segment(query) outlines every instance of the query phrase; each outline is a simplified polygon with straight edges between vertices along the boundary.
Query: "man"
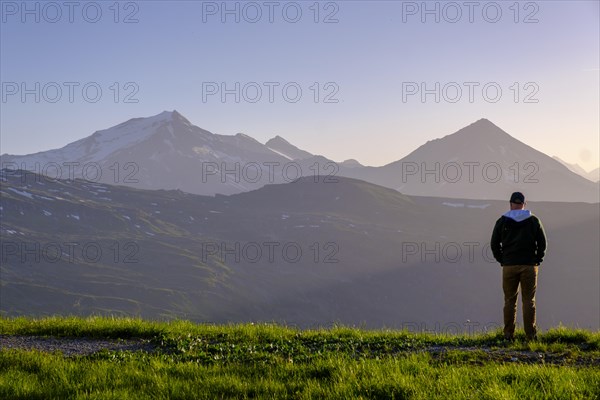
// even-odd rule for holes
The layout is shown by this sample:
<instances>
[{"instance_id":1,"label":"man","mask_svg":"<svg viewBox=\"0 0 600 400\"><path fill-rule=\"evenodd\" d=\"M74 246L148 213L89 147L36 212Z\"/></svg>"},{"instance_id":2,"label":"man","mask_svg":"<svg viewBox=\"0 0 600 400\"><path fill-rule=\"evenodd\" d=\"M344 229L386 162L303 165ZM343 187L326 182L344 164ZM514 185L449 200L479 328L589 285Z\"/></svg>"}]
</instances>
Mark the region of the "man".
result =
<instances>
[{"instance_id":1,"label":"man","mask_svg":"<svg viewBox=\"0 0 600 400\"><path fill-rule=\"evenodd\" d=\"M504 295L504 337L508 340L513 340L516 320L518 290L520 285L522 294L524 327L527 340L535 340L537 336L535 298L537 282L538 266L542 263L546 249L546 237L543 226L538 218L525 209L526 204L524 194L515 191L510 198L510 210L501 216L497 221L494 227L491 240L491 247L494 257L502 265L502 283Z\"/></svg>"}]
</instances>

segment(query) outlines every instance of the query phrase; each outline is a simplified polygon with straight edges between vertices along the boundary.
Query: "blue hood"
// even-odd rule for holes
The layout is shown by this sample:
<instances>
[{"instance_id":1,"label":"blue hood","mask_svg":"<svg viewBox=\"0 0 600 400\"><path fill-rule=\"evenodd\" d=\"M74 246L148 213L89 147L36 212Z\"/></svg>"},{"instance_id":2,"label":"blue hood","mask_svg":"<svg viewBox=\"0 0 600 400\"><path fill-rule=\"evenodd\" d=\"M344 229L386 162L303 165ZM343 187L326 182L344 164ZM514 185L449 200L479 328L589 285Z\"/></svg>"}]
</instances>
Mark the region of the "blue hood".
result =
<instances>
[{"instance_id":1,"label":"blue hood","mask_svg":"<svg viewBox=\"0 0 600 400\"><path fill-rule=\"evenodd\" d=\"M507 212L503 215L514 220L518 222L520 222L532 216L530 210L528 210L522 209L524 210L511 210Z\"/></svg>"}]
</instances>

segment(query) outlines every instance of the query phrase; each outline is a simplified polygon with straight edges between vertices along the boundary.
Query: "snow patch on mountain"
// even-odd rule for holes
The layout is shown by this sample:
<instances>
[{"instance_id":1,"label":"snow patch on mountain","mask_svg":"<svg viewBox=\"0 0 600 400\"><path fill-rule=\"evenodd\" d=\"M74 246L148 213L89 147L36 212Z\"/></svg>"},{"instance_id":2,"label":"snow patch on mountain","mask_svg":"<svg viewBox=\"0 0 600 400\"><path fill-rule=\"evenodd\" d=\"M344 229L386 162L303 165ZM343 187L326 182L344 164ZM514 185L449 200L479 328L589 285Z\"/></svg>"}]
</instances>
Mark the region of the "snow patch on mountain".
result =
<instances>
[{"instance_id":1,"label":"snow patch on mountain","mask_svg":"<svg viewBox=\"0 0 600 400\"><path fill-rule=\"evenodd\" d=\"M270 150L284 157L289 160L294 160L291 157L273 148L269 147L266 147Z\"/></svg>"},{"instance_id":2,"label":"snow patch on mountain","mask_svg":"<svg viewBox=\"0 0 600 400\"><path fill-rule=\"evenodd\" d=\"M15 193L28 198L31 199L33 199L33 195L30 193L25 191L21 191L17 189L13 188L6 188L9 190Z\"/></svg>"},{"instance_id":3,"label":"snow patch on mountain","mask_svg":"<svg viewBox=\"0 0 600 400\"><path fill-rule=\"evenodd\" d=\"M42 167L49 162L57 162L61 163L72 162L84 163L101 161L115 152L136 144L155 134L160 127L172 121L174 112L165 111L154 116L145 118L135 118L110 128L96 132L92 135L69 144L61 148L18 157L17 164L25 163L26 169L35 168L38 162Z\"/></svg>"},{"instance_id":4,"label":"snow patch on mountain","mask_svg":"<svg viewBox=\"0 0 600 400\"><path fill-rule=\"evenodd\" d=\"M457 203L443 202L442 205L456 208L463 207L464 207L464 203Z\"/></svg>"}]
</instances>

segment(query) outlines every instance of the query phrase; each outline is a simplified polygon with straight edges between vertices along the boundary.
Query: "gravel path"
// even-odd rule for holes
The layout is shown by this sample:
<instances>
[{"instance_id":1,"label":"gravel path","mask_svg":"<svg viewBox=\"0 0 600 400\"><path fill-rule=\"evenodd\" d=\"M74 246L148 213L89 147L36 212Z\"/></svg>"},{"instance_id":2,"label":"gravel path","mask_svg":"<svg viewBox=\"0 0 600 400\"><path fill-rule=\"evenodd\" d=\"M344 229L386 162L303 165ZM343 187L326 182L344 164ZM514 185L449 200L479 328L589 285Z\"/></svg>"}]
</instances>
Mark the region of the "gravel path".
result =
<instances>
[{"instance_id":1,"label":"gravel path","mask_svg":"<svg viewBox=\"0 0 600 400\"><path fill-rule=\"evenodd\" d=\"M140 339L115 340L88 338L73 338L30 336L18 336L0 335L0 350L11 349L17 349L36 350L48 352L60 351L66 356L89 355L102 350L123 351L136 351L140 350L148 352L161 351L160 347L148 340ZM434 359L441 360L447 359L451 351L458 351L470 353L477 353L481 356L471 360L476 364L482 364L486 362L544 364L590 366L600 366L600 357L577 357L570 359L564 354L498 348L457 346L430 346L408 351L401 351L394 354L398 355L415 352L426 352L432 355Z\"/></svg>"},{"instance_id":2,"label":"gravel path","mask_svg":"<svg viewBox=\"0 0 600 400\"><path fill-rule=\"evenodd\" d=\"M432 346L417 350L417 352L427 352L431 354L434 359L442 360L448 356L448 352L453 350L476 353L483 353L485 359L488 361L512 363L543 364L564 365L589 366L600 366L600 357L581 356L570 358L565 354L533 351L483 347L462 347L440 346ZM483 360L474 360L473 362L477 364L483 364Z\"/></svg>"},{"instance_id":3,"label":"gravel path","mask_svg":"<svg viewBox=\"0 0 600 400\"><path fill-rule=\"evenodd\" d=\"M65 338L51 337L29 336L14 336L0 335L0 350L9 349L16 349L37 350L49 352L60 351L66 356L79 355L89 355L104 349L109 350L131 351L142 350L150 352L156 350L156 346L146 340L137 339L119 340L98 339L90 338Z\"/></svg>"}]
</instances>

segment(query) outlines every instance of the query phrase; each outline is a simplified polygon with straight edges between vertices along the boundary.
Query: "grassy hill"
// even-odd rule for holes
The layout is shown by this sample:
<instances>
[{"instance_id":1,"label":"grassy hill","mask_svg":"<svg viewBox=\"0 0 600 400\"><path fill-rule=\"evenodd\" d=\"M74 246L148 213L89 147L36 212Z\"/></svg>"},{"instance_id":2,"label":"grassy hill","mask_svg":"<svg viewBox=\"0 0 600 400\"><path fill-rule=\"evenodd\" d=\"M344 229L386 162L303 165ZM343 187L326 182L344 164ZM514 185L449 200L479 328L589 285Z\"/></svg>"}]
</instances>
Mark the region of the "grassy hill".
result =
<instances>
[{"instance_id":1,"label":"grassy hill","mask_svg":"<svg viewBox=\"0 0 600 400\"><path fill-rule=\"evenodd\" d=\"M145 344L144 350L132 351L103 350L83 355L10 348L5 343L0 350L0 398L15 399L84 398L105 399L180 398L184 399L245 398L288 398L485 399L591 399L600 398L600 333L557 327L541 334L537 342L525 342L521 331L515 343L504 342L499 331L469 335L447 335L391 330L369 330L345 327L304 330L270 324L206 325L182 321L160 322L121 318L91 317L86 319L56 317L44 319L0 318L0 344L16 338L31 340L42 337L52 337L59 341L90 343L101 340L105 343L137 342Z\"/></svg>"},{"instance_id":2,"label":"grassy hill","mask_svg":"<svg viewBox=\"0 0 600 400\"><path fill-rule=\"evenodd\" d=\"M335 321L348 325L403 328L399 323L429 327L462 325L468 320L483 326L499 325L502 306L501 268L491 257L488 244L493 224L507 208L507 201L479 201L406 196L394 190L353 179L338 177L334 183L321 176L317 182L311 177L287 184L269 185L257 190L230 196L199 196L176 191L142 190L78 180L70 181L53 180L12 172L0 184L0 289L0 316L113 315L151 319L184 319L212 323L274 321L306 328ZM548 235L549 250L540 272L538 295L538 325L544 329L560 324L596 330L600 325L598 312L600 269L598 204L537 202L530 205L532 211L542 219ZM209 252L210 245L222 251Z\"/></svg>"}]
</instances>

